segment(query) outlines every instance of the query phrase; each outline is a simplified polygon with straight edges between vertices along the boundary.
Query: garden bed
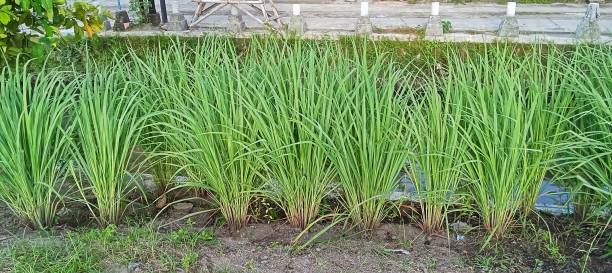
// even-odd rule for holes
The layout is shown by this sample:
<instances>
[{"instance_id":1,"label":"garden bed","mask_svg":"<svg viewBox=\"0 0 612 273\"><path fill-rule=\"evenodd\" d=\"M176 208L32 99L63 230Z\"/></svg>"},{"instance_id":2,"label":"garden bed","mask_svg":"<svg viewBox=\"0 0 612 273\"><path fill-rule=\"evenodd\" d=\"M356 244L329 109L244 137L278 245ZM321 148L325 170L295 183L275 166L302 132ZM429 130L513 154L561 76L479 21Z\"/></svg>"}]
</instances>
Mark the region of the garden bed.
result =
<instances>
[{"instance_id":1,"label":"garden bed","mask_svg":"<svg viewBox=\"0 0 612 273\"><path fill-rule=\"evenodd\" d=\"M198 39L142 38L104 38L85 43L65 43L43 60L6 66L0 75L0 194L2 216L0 271L35 272L288 272L608 272L611 268L610 218L612 165L612 52L607 45L564 47L535 45L375 42L359 39L320 41L259 37L243 40L206 35ZM563 213L554 217L542 211L542 200L555 199ZM542 183L561 195L543 198Z\"/></svg>"},{"instance_id":2,"label":"garden bed","mask_svg":"<svg viewBox=\"0 0 612 273\"><path fill-rule=\"evenodd\" d=\"M476 230L468 234L462 242L451 237L449 241L444 234L429 236L411 223L386 223L373 233L346 233L336 228L325 234L315 244L297 252L292 241L300 231L279 220L268 223L254 223L235 233L216 225L205 215L194 216L190 220L182 219L188 212L169 209L159 220L151 223L147 220L130 220L116 228L81 227L59 226L46 233L23 227L19 221L7 213L1 215L0 244L0 271L5 272L233 272L449 272L580 272L582 257L581 249L585 249L596 231L592 228L577 225L571 218L558 218L546 217L547 224L537 223L480 251L481 242L487 235ZM587 267L590 272L608 272L612 265L609 260L596 258L603 253L596 251ZM547 241L548 227L556 243ZM173 227L155 228L177 220Z\"/></svg>"}]
</instances>

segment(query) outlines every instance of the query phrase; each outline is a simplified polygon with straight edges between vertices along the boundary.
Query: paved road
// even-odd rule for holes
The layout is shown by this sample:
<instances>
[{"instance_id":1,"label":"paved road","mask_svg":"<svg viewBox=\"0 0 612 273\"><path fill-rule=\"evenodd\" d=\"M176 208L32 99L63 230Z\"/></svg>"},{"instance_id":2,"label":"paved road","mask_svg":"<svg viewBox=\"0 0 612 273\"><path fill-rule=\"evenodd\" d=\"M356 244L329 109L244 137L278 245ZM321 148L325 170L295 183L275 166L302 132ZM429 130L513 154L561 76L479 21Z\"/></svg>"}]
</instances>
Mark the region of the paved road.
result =
<instances>
[{"instance_id":1,"label":"paved road","mask_svg":"<svg viewBox=\"0 0 612 273\"><path fill-rule=\"evenodd\" d=\"M573 34L585 11L586 5L582 4L519 4L517 8L517 18L519 22L521 34L519 41L541 40L565 43L573 40ZM293 0L277 1L277 7L287 23L291 12L291 3L302 2L301 12L305 19L311 36L330 35L342 35L351 33L355 28L360 9L359 3L342 1L308 0L303 1ZM451 23L453 30L442 39L451 40L466 40L487 41L495 38L494 34L505 13L505 5L485 3L454 4L450 3L440 3L440 16ZM377 36L401 39L410 39L411 35L401 34L403 29L424 26L427 22L430 11L430 4L411 4L395 1L377 1L370 4L370 16ZM192 33L215 30L222 31L227 24L227 17L230 8L225 8L202 22ZM600 24L603 41L612 41L612 4L602 4L600 12ZM178 0L179 10L190 20L196 6L189 0ZM243 16L247 27L250 32L260 32L266 29L247 16ZM97 2L103 7L113 10L118 9L116 0L102 0ZM127 9L129 1L121 0L123 9ZM170 12L172 0L166 0Z\"/></svg>"}]
</instances>

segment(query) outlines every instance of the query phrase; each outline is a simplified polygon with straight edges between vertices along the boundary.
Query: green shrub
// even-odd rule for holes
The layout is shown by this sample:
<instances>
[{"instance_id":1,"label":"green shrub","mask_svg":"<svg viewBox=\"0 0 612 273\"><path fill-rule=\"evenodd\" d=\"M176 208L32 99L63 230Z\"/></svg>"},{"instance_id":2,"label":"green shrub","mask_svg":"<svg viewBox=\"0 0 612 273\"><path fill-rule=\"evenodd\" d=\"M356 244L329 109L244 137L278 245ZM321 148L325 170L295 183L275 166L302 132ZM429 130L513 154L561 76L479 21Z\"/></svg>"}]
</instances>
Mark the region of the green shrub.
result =
<instances>
[{"instance_id":1,"label":"green shrub","mask_svg":"<svg viewBox=\"0 0 612 273\"><path fill-rule=\"evenodd\" d=\"M547 58L543 58L543 52L537 47L524 58L515 58L513 47L506 45L496 45L468 59L462 59L456 56L451 59L449 66L449 81L453 82L451 93L457 96L464 96L463 102L468 119L464 130L468 133L464 138L468 143L466 158L466 172L471 182L471 193L485 228L495 237L501 237L511 225L518 214L522 211L526 213L533 208L542 180L547 172L555 166L550 164L556 154L563 130L571 97L560 84L561 80L556 52L548 52Z\"/></svg>"},{"instance_id":2,"label":"green shrub","mask_svg":"<svg viewBox=\"0 0 612 273\"><path fill-rule=\"evenodd\" d=\"M339 61L334 65L336 74L343 75L337 82L334 97L334 115L331 129L320 142L328 148L328 154L338 175L342 191L342 203L354 225L363 230L375 229L388 213L387 201L391 193L398 185L397 175L407 161L408 151L405 126L406 106L398 97L403 96L404 88L401 76L405 71L387 63L384 55L379 54L372 60L367 59L367 49L356 49L353 53L339 55Z\"/></svg>"},{"instance_id":3,"label":"green shrub","mask_svg":"<svg viewBox=\"0 0 612 273\"><path fill-rule=\"evenodd\" d=\"M35 77L27 72L27 65L21 67L14 70L4 68L0 75L0 200L6 203L9 209L19 217L30 222L32 226L42 228L48 227L53 224L58 210L62 205L64 196L71 184L65 184L70 138L73 126L69 118L74 104L75 92L75 84L62 82L66 74L50 71L43 71Z\"/></svg>"},{"instance_id":4,"label":"green shrub","mask_svg":"<svg viewBox=\"0 0 612 273\"><path fill-rule=\"evenodd\" d=\"M65 0L24 0L20 1L6 0L0 0L0 52L11 55L15 55L24 51L28 54L32 49L35 56L43 56L43 46L55 44L61 29L73 29L77 38L82 38L85 32L89 37L100 31L103 25L102 16L103 14L94 6L85 2L74 2L72 7L65 4ZM32 32L22 30L24 26ZM109 16L107 11L104 15Z\"/></svg>"},{"instance_id":5,"label":"green shrub","mask_svg":"<svg viewBox=\"0 0 612 273\"><path fill-rule=\"evenodd\" d=\"M329 132L335 110L332 99L339 80L344 77L338 69L333 60L337 55L338 50L332 47L325 49L297 41L293 46L274 39L269 41L253 39L249 51L249 55L245 59L244 71L252 75L252 79L246 82L252 95L247 98L253 117L253 122L262 138L260 145L265 151L267 182L265 191L284 211L291 226L305 228L319 216L321 202L330 189L330 184L334 176L332 166L324 148L316 142L324 132Z\"/></svg>"},{"instance_id":6,"label":"green shrub","mask_svg":"<svg viewBox=\"0 0 612 273\"><path fill-rule=\"evenodd\" d=\"M147 118L153 114L141 115L140 109L142 100L138 84L130 82L125 78L126 72L119 64L98 68L93 66L81 77L77 79L80 91L75 116L77 126L76 133L76 138L72 146L73 155L77 167L74 172L77 185L83 201L89 207L98 223L104 226L119 223L129 200L128 195L138 188L133 176L128 171L139 172L142 162L130 162L130 158L135 158L134 149L143 137L143 131L146 126Z\"/></svg>"},{"instance_id":7,"label":"green shrub","mask_svg":"<svg viewBox=\"0 0 612 273\"><path fill-rule=\"evenodd\" d=\"M612 204L612 67L612 55L608 46L592 46L580 45L575 52L573 62L567 66L567 76L569 88L574 91L576 102L573 119L574 126L570 133L570 137L564 147L564 152L560 159L565 163L559 171L567 174L561 176L569 181L574 189L575 195L574 201L577 205L578 213L582 216L594 216L598 217L607 213Z\"/></svg>"},{"instance_id":8,"label":"green shrub","mask_svg":"<svg viewBox=\"0 0 612 273\"><path fill-rule=\"evenodd\" d=\"M188 72L177 75L181 82L187 83L186 89L190 92L184 92L182 88L168 90L178 99L174 101L175 108L167 112L170 118L168 138L171 148L189 179L184 185L209 191L231 230L241 229L248 221L248 207L260 185L261 181L259 172L263 166L260 159L261 148L257 146L258 139L257 132L252 125L253 121L249 114L246 98L252 95L247 87L249 75L240 72L236 53L229 42L224 39L211 38L206 40L198 47L192 51L193 64L175 63L176 66L188 65ZM173 54L183 55L188 53L176 47Z\"/></svg>"},{"instance_id":9,"label":"green shrub","mask_svg":"<svg viewBox=\"0 0 612 273\"><path fill-rule=\"evenodd\" d=\"M410 163L407 167L407 172L415 185L416 197L420 205L421 223L423 230L429 233L433 233L441 231L446 220L447 213L450 206L460 204L458 190L464 175L462 169L467 143L464 139L465 133L463 126L467 118L463 109L463 96L457 96L452 88L454 82L448 79L439 81L438 76L432 73L422 92L413 92L409 98L410 109L407 122L410 147Z\"/></svg>"}]
</instances>

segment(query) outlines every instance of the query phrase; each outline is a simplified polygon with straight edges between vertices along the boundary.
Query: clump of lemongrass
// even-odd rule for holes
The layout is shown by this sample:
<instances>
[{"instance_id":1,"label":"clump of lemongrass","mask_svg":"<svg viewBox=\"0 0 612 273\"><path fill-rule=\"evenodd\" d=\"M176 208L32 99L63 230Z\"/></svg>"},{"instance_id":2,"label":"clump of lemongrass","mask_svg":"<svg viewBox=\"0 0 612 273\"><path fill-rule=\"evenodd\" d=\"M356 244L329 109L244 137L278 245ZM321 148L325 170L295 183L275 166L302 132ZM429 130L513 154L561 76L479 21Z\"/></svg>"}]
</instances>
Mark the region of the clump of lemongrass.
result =
<instances>
[{"instance_id":1,"label":"clump of lemongrass","mask_svg":"<svg viewBox=\"0 0 612 273\"><path fill-rule=\"evenodd\" d=\"M141 170L139 162L130 162L134 155L134 149L143 137L143 133L148 115L141 115L140 106L141 98L138 84L130 82L126 77L127 73L120 62L113 65L96 67L95 65L88 67L86 73L79 78L79 97L76 106L76 139L72 145L76 168L74 172L80 194L97 221L101 225L115 224L119 222L124 214L129 194L139 189L133 175L127 171L132 170L137 171Z\"/></svg>"},{"instance_id":2,"label":"clump of lemongrass","mask_svg":"<svg viewBox=\"0 0 612 273\"><path fill-rule=\"evenodd\" d=\"M561 159L564 163L560 171L565 173L564 178L571 181L576 193L573 201L577 204L577 213L583 217L592 216L599 217L607 213L612 204L612 57L609 46L593 46L581 45L576 48L572 62L568 64L565 75L568 83L568 88L573 91L576 99L576 104L571 135L566 145Z\"/></svg>"},{"instance_id":3,"label":"clump of lemongrass","mask_svg":"<svg viewBox=\"0 0 612 273\"><path fill-rule=\"evenodd\" d=\"M467 144L463 137L466 130L462 127L465 120L462 100L463 96L454 94L451 87L453 82L449 80L438 80L432 75L432 80L428 81L422 92L412 92L410 98L410 109L407 123L408 127L409 145L411 150L410 163L406 168L406 172L414 183L417 200L420 205L420 226L426 233L435 233L443 230L450 206L459 204L458 188L463 176L462 171L463 154L467 148Z\"/></svg>"},{"instance_id":4,"label":"clump of lemongrass","mask_svg":"<svg viewBox=\"0 0 612 273\"><path fill-rule=\"evenodd\" d=\"M523 200L522 207L523 216L527 216L534 209L536 201L540 193L541 184L546 175L559 166L555 159L559 153L566 138L569 125L569 118L574 97L567 85L563 66L565 59L561 52L555 47L545 48L541 46L534 46L526 53L527 60L523 63L526 99L526 103L530 120L528 140L529 144L528 151L532 181L526 181L526 196Z\"/></svg>"},{"instance_id":5,"label":"clump of lemongrass","mask_svg":"<svg viewBox=\"0 0 612 273\"><path fill-rule=\"evenodd\" d=\"M181 75L188 75L191 61L189 58L191 50L187 48L185 43L177 40L172 42L167 50L161 47L141 57L133 50L129 50L128 56L133 65L129 71L129 78L141 85L142 105L142 115L152 112L164 113L175 110L175 102L179 97L175 94L190 93L189 78ZM158 188L158 194L163 194L173 187L173 179L179 167L173 160L171 155L172 151L167 136L168 130L167 125L172 124L173 118L165 114L151 116L147 121L146 131L147 137L139 144L149 156L148 169L153 175Z\"/></svg>"},{"instance_id":6,"label":"clump of lemongrass","mask_svg":"<svg viewBox=\"0 0 612 273\"><path fill-rule=\"evenodd\" d=\"M346 55L339 55L340 59L335 65L338 76L334 98L333 123L325 141L320 142L328 147L328 155L332 162L339 178L342 189L342 202L353 225L362 230L374 230L389 213L388 201L390 194L398 185L397 176L407 160L406 133L405 129L406 105L398 97L403 97L402 70L390 64L384 55L376 53L368 61L368 50L363 48Z\"/></svg>"},{"instance_id":7,"label":"clump of lemongrass","mask_svg":"<svg viewBox=\"0 0 612 273\"><path fill-rule=\"evenodd\" d=\"M193 55L195 61L189 67L190 73L177 75L189 83L189 92L179 89L169 89L176 98L175 108L167 113L172 120L169 126L168 140L178 162L184 165L183 171L190 177L185 186L204 189L212 193L211 197L218 206L230 230L238 230L248 223L248 207L260 185L260 162L257 132L254 128L245 99L251 95L245 85L249 79L247 74L243 75L239 70L237 55L232 46L227 40L211 40L207 44L201 47ZM209 58L211 53L213 57L223 55L223 58ZM181 51L176 54L185 54Z\"/></svg>"},{"instance_id":8,"label":"clump of lemongrass","mask_svg":"<svg viewBox=\"0 0 612 273\"><path fill-rule=\"evenodd\" d=\"M0 75L0 198L14 214L30 223L33 227L44 228L53 224L66 193L65 183L67 170L66 163L69 157L69 145L73 125L69 118L74 103L75 91L74 84L64 83L65 75L61 73L51 72L44 67L36 77L29 73L27 64L22 66L18 63L14 71L5 66Z\"/></svg>"},{"instance_id":9,"label":"clump of lemongrass","mask_svg":"<svg viewBox=\"0 0 612 273\"><path fill-rule=\"evenodd\" d=\"M533 207L541 181L547 171L553 167L550 163L560 137L563 133L564 114L569 101L559 84L560 75L554 56L549 56L548 61L542 61L537 49L520 58L514 55L512 46L498 45L493 47L488 47L484 52L466 60L461 59L455 55L449 58L449 80L455 84L451 85L453 95L464 96L465 111L468 116L469 136L465 137L468 145L465 162L465 171L471 181L471 192L484 226L493 237L501 237L512 224L520 210Z\"/></svg>"},{"instance_id":10,"label":"clump of lemongrass","mask_svg":"<svg viewBox=\"0 0 612 273\"><path fill-rule=\"evenodd\" d=\"M260 144L266 155L266 173L269 177L266 192L284 211L290 225L304 229L319 216L321 203L327 193L334 175L331 163L324 148L316 143L323 133L329 131L334 114L332 100L338 80L346 75L339 75L332 61L338 55L334 49L313 45L297 40L292 44L276 39L268 40L252 39L248 57L245 61L245 71L254 74L254 78L247 83L253 95L249 99L255 126L262 138Z\"/></svg>"}]
</instances>

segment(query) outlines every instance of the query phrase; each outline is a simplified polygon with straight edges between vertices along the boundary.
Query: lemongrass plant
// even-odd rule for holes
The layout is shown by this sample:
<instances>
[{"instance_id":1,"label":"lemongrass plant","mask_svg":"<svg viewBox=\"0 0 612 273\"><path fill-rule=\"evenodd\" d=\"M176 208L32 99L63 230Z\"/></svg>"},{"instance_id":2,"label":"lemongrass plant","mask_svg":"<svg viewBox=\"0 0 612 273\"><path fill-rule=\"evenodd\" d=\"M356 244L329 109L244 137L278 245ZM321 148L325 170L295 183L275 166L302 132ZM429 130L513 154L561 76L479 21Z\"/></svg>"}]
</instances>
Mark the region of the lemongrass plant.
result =
<instances>
[{"instance_id":1,"label":"lemongrass plant","mask_svg":"<svg viewBox=\"0 0 612 273\"><path fill-rule=\"evenodd\" d=\"M609 46L594 46L580 45L575 49L573 61L566 67L568 84L575 95L576 101L574 125L569 142L565 145L564 153L561 159L564 163L560 171L565 172L564 178L569 178L573 183L575 194L574 201L577 205L577 213L582 216L593 216L598 217L607 213L612 203L612 57Z\"/></svg>"},{"instance_id":2,"label":"lemongrass plant","mask_svg":"<svg viewBox=\"0 0 612 273\"><path fill-rule=\"evenodd\" d=\"M248 57L245 61L245 70L257 77L247 83L253 94L249 99L255 126L262 138L261 145L266 155L266 173L268 177L265 191L284 211L291 226L304 229L319 216L321 203L326 194L330 191L330 184L335 175L324 147L315 143L322 133L330 130L334 114L332 100L338 79L346 76L339 74L331 61L338 55L334 47L326 48L310 45L297 39L293 44L274 39L270 40L252 39Z\"/></svg>"},{"instance_id":3,"label":"lemongrass plant","mask_svg":"<svg viewBox=\"0 0 612 273\"><path fill-rule=\"evenodd\" d=\"M517 57L510 45L499 45L492 47L488 47L485 52L464 60L456 55L449 57L449 81L452 81L452 93L458 96L463 95L469 133L464 139L468 144L465 161L465 171L471 182L471 193L484 225L492 237L500 238L512 224L521 209L532 207L543 177L552 166L550 164L560 137L563 133L564 115L570 100L559 86L560 76L554 55L549 55L547 61L543 61L539 51L527 52L525 56Z\"/></svg>"},{"instance_id":4,"label":"lemongrass plant","mask_svg":"<svg viewBox=\"0 0 612 273\"><path fill-rule=\"evenodd\" d=\"M142 99L139 93L139 85L128 81L125 77L127 73L121 63L116 61L113 65L96 67L95 65L88 67L86 73L79 78L79 96L76 108L76 138L72 146L73 155L76 167L73 171L82 200L89 208L97 222L101 225L116 224L121 220L129 201L128 196L139 188L129 170L140 170L139 162L130 162L134 149L142 138L147 118L153 114L140 115L140 103Z\"/></svg>"},{"instance_id":5,"label":"lemongrass plant","mask_svg":"<svg viewBox=\"0 0 612 273\"><path fill-rule=\"evenodd\" d=\"M390 194L398 185L398 174L406 162L408 153L405 136L406 106L398 97L402 97L404 89L401 75L403 71L390 64L384 55L376 53L368 61L367 49L363 48L347 55L339 55L339 61L335 65L335 69L338 76L334 99L334 116L330 131L322 144L328 145L328 154L338 175L342 191L342 203L353 225L362 230L371 230L377 228L389 212L388 202Z\"/></svg>"},{"instance_id":6,"label":"lemongrass plant","mask_svg":"<svg viewBox=\"0 0 612 273\"><path fill-rule=\"evenodd\" d=\"M160 48L147 54L143 57L138 56L137 52L130 49L128 55L133 63L132 69L128 71L131 80L141 85L142 104L143 116L148 112L166 113L175 109L175 101L181 97L176 95L190 92L189 79L183 75L189 75L189 56L193 51L187 48L185 42L173 41L169 48L165 49ZM172 151L167 137L168 129L167 125L173 123L173 118L165 113L147 118L146 134L150 137L145 138L140 144L149 156L148 170L154 175L159 195L174 187L172 180L179 168L171 155ZM202 44L206 45L213 42L205 38ZM192 50L198 51L198 47Z\"/></svg>"},{"instance_id":7,"label":"lemongrass plant","mask_svg":"<svg viewBox=\"0 0 612 273\"><path fill-rule=\"evenodd\" d=\"M73 125L69 118L74 103L75 91L74 84L64 83L65 75L61 73L50 72L44 67L36 77L27 72L28 66L18 66L13 71L5 66L0 75L0 198L14 214L30 223L33 227L44 228L53 224L65 196L68 184L64 188L67 170L66 163L69 157L69 144Z\"/></svg>"},{"instance_id":8,"label":"lemongrass plant","mask_svg":"<svg viewBox=\"0 0 612 273\"><path fill-rule=\"evenodd\" d=\"M570 123L571 108L573 104L574 96L568 86L567 79L564 75L564 55L555 47L550 47L545 50L542 46L533 46L526 54L527 59L521 64L523 70L524 80L525 105L527 109L528 130L528 151L529 169L531 180L523 181L526 193L521 206L523 216L527 215L534 209L536 201L540 194L541 183L547 174L559 165L555 159L559 154L567 137L567 133Z\"/></svg>"},{"instance_id":9,"label":"lemongrass plant","mask_svg":"<svg viewBox=\"0 0 612 273\"><path fill-rule=\"evenodd\" d=\"M462 169L464 151L468 148L464 138L464 132L469 129L462 127L465 120L462 100L463 96L452 93L452 82L448 80L436 80L437 76L433 75L431 80L425 85L423 92L413 92L410 98L410 108L407 122L408 126L409 146L412 151L410 155L410 164L406 166L406 170L415 186L416 198L420 206L420 227L429 234L442 231L447 218L449 207L459 204L458 188L463 176Z\"/></svg>"},{"instance_id":10,"label":"lemongrass plant","mask_svg":"<svg viewBox=\"0 0 612 273\"><path fill-rule=\"evenodd\" d=\"M168 116L173 119L169 126L168 140L178 162L184 165L183 169L189 178L185 186L204 189L212 193L211 197L218 206L230 230L238 230L247 224L249 205L258 189L261 181L259 172L261 168L260 149L257 145L258 137L246 103L245 98L252 95L245 86L249 78L240 72L236 53L228 40L214 40L193 53L194 62L188 66L190 73L177 75L189 82L190 92L183 92L179 89L170 90L176 98L175 109L167 112ZM223 58L209 58L210 54ZM185 54L181 51L177 54Z\"/></svg>"}]
</instances>

